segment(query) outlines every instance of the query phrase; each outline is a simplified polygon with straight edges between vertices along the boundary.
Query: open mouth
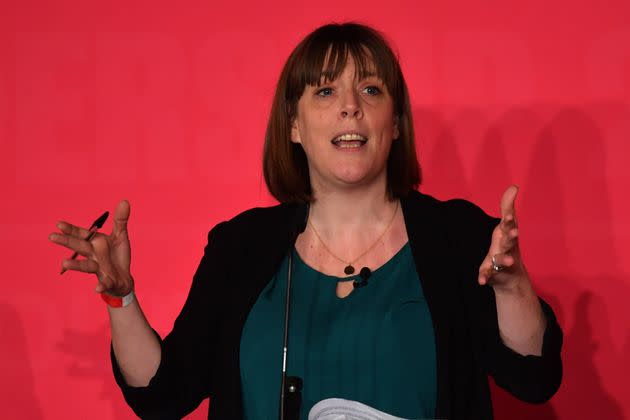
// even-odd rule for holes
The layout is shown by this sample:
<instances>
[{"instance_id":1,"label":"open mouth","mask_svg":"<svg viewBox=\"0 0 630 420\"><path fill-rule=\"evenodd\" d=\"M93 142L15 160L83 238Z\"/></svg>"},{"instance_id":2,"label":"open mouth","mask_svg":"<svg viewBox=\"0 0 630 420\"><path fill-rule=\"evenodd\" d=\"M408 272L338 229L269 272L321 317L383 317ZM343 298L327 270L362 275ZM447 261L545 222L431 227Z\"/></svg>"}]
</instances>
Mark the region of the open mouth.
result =
<instances>
[{"instance_id":1,"label":"open mouth","mask_svg":"<svg viewBox=\"0 0 630 420\"><path fill-rule=\"evenodd\" d=\"M359 148L364 145L367 141L366 137L360 134L356 133L346 133L338 136L331 140L331 143L337 147L347 149Z\"/></svg>"}]
</instances>

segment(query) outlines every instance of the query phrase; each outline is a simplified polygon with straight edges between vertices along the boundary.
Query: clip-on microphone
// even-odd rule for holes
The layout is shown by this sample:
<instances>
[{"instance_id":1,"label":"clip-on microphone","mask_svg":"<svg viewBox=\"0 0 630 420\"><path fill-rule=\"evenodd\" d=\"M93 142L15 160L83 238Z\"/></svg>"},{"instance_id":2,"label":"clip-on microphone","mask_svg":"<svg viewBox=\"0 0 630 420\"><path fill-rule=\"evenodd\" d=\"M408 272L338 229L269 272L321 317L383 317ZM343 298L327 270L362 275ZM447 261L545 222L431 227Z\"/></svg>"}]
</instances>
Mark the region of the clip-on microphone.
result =
<instances>
[{"instance_id":1,"label":"clip-on microphone","mask_svg":"<svg viewBox=\"0 0 630 420\"><path fill-rule=\"evenodd\" d=\"M354 289L360 288L365 286L368 284L368 280L371 275L371 270L367 267L363 267L360 271L359 275L360 279L357 279L353 280L353 285Z\"/></svg>"},{"instance_id":2,"label":"clip-on microphone","mask_svg":"<svg viewBox=\"0 0 630 420\"><path fill-rule=\"evenodd\" d=\"M280 396L279 420L299 420L301 404L301 394L303 382L301 378L294 376L287 377L286 371L287 367L288 340L290 309L290 300L292 265L292 255L294 246L298 235L302 233L306 228L309 211L309 204L307 203L305 207L305 213L302 218L298 211L299 219L294 223L295 229L288 253L288 263L287 284L285 302L285 312L283 342L282 369L282 374Z\"/></svg>"}]
</instances>

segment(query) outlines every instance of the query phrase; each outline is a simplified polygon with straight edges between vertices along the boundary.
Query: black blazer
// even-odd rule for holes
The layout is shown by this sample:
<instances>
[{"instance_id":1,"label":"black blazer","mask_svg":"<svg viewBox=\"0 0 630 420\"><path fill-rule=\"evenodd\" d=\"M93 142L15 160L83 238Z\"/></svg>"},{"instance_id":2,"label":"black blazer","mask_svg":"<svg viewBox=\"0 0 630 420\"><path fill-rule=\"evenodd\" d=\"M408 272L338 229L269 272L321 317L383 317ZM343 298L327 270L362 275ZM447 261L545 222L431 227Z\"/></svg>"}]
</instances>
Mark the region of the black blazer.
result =
<instances>
[{"instance_id":1,"label":"black blazer","mask_svg":"<svg viewBox=\"0 0 630 420\"><path fill-rule=\"evenodd\" d=\"M542 356L521 356L503 344L499 334L494 291L491 286L478 286L478 268L488 251L492 231L499 221L466 200L441 201L415 191L400 201L417 271L432 316L437 358L437 394L436 417L454 419L491 419L492 411L487 375L491 375L497 384L525 402L542 403L549 399L559 387L562 375L561 357L562 333L551 308L541 299L541 304L547 320ZM188 298L171 331L162 342L162 358L159 368L147 387L129 387L124 381L111 348L113 372L127 402L138 416L149 419L179 419L196 408L204 398L210 397L209 419L237 420L243 417L240 377L239 352L242 327L259 294L278 269L305 217L306 205L279 205L274 207L252 209L214 227L209 233L204 255L194 276Z\"/></svg>"}]
</instances>

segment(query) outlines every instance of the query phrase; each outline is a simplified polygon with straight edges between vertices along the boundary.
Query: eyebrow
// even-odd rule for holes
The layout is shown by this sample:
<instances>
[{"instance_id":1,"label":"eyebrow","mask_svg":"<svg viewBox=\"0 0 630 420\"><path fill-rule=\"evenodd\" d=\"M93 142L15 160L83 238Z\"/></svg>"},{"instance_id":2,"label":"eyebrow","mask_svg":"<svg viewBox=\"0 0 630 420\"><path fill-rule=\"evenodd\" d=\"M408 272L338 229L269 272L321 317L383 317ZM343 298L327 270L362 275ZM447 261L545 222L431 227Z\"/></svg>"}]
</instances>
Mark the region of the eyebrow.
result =
<instances>
[{"instance_id":1,"label":"eyebrow","mask_svg":"<svg viewBox=\"0 0 630 420\"><path fill-rule=\"evenodd\" d=\"M327 81L331 81L333 80L331 76L325 72L323 72L320 77L319 81L315 82L319 85ZM380 80L382 80L380 76L375 72L369 72L365 73L363 78L361 80L374 77Z\"/></svg>"}]
</instances>

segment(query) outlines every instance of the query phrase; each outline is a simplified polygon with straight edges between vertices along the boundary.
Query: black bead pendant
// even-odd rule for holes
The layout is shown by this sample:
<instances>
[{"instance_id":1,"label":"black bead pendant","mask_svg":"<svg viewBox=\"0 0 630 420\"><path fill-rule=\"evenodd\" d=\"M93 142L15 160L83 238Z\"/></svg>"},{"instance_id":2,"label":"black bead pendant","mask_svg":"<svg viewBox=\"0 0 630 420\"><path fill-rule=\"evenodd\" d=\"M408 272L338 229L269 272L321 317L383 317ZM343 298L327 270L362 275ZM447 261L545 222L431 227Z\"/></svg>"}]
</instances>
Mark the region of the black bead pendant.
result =
<instances>
[{"instance_id":1,"label":"black bead pendant","mask_svg":"<svg viewBox=\"0 0 630 420\"><path fill-rule=\"evenodd\" d=\"M344 272L346 275L350 275L354 273L355 271L354 267L352 265L348 265L344 268Z\"/></svg>"}]
</instances>

